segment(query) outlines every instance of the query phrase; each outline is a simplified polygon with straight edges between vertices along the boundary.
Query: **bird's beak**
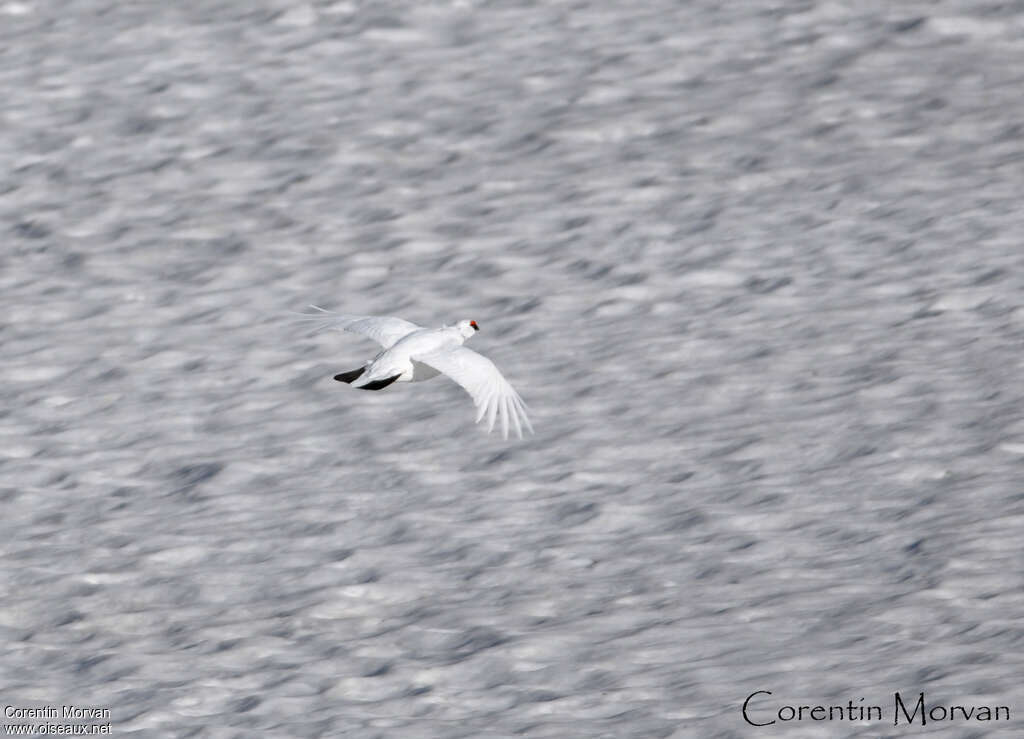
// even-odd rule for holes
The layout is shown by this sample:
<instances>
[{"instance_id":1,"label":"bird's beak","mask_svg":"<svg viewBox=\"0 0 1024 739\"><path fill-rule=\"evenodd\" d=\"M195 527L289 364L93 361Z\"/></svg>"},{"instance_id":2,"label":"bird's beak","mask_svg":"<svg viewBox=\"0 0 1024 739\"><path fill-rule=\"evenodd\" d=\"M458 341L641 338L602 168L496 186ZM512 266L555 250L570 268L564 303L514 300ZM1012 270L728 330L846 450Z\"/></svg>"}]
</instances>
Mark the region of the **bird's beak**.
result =
<instances>
[{"instance_id":1,"label":"bird's beak","mask_svg":"<svg viewBox=\"0 0 1024 739\"><path fill-rule=\"evenodd\" d=\"M479 331L479 327L475 321L470 321L470 324L474 330Z\"/></svg>"}]
</instances>

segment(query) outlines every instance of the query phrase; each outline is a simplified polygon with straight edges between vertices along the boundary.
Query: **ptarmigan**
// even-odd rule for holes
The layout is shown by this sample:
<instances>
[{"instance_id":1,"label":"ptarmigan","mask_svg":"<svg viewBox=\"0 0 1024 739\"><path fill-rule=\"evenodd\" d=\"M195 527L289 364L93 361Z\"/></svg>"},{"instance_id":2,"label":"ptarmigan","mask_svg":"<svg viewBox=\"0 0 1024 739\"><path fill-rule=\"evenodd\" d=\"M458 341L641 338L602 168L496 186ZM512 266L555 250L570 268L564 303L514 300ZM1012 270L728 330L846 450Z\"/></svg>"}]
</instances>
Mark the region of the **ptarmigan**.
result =
<instances>
[{"instance_id":1,"label":"ptarmigan","mask_svg":"<svg viewBox=\"0 0 1024 739\"><path fill-rule=\"evenodd\" d=\"M335 375L334 379L364 390L380 390L396 382L414 382L426 380L443 373L464 388L472 398L478 410L476 420L478 424L486 415L488 422L488 432L493 430L496 420L500 417L503 438L507 440L510 423L521 440L523 428L533 433L532 427L526 413L526 405L515 390L489 359L463 346L464 342L479 330L476 321L467 319L436 329L425 328L400 318L336 314L315 306L309 306L319 313L300 315L319 324L320 329L335 328L361 334L379 343L384 348L373 359L356 369Z\"/></svg>"}]
</instances>

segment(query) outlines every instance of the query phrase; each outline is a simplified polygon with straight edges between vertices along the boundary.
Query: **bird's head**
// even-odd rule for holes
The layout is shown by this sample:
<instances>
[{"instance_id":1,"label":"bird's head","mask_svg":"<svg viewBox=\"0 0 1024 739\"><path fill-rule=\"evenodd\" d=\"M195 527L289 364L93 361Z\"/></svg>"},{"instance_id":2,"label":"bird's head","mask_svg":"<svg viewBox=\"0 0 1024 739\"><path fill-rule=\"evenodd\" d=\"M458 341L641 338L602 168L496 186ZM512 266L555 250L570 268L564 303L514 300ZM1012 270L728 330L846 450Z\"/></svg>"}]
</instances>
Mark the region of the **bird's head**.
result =
<instances>
[{"instance_id":1,"label":"bird's head","mask_svg":"<svg viewBox=\"0 0 1024 739\"><path fill-rule=\"evenodd\" d=\"M460 321L455 325L463 338L467 339L475 334L475 332L480 329L475 320L465 319Z\"/></svg>"}]
</instances>

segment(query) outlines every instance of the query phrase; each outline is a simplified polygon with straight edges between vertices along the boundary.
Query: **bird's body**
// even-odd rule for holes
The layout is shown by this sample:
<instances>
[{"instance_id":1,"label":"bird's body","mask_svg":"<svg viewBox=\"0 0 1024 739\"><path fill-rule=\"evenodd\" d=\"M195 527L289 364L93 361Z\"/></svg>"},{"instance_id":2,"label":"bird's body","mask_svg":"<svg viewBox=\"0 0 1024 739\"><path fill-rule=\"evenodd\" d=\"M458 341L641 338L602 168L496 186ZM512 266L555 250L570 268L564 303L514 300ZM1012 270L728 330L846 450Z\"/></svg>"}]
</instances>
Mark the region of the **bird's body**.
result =
<instances>
[{"instance_id":1,"label":"bird's body","mask_svg":"<svg viewBox=\"0 0 1024 739\"><path fill-rule=\"evenodd\" d=\"M364 366L364 374L350 384L357 389L369 383L397 376L396 382L417 382L429 379L439 374L437 370L412 358L440 349L452 349L463 344L465 339L456 328L447 326L439 329L418 329L401 338L392 346L383 350Z\"/></svg>"},{"instance_id":2,"label":"bird's body","mask_svg":"<svg viewBox=\"0 0 1024 739\"><path fill-rule=\"evenodd\" d=\"M520 439L523 427L532 432L523 401L490 360L462 345L480 329L474 320L462 320L454 325L433 329L424 328L403 319L388 317L339 315L311 305L319 314L302 314L306 319L318 321L320 328L337 328L361 334L377 341L383 348L373 359L357 369L335 375L334 379L360 389L380 390L396 382L419 382L444 373L463 387L471 396L478 409L477 422L488 416L488 431L493 430L496 421L500 417L503 437L507 439L510 422Z\"/></svg>"}]
</instances>

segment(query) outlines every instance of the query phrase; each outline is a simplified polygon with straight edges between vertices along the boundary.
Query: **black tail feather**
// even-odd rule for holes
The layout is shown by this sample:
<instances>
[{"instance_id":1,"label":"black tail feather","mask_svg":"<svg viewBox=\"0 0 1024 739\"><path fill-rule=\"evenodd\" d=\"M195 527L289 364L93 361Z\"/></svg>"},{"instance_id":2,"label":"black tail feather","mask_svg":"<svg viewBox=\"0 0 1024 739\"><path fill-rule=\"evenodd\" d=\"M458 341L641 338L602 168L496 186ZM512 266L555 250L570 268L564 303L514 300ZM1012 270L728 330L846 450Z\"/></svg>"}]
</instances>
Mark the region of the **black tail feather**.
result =
<instances>
[{"instance_id":1,"label":"black tail feather","mask_svg":"<svg viewBox=\"0 0 1024 739\"><path fill-rule=\"evenodd\" d=\"M357 379L364 373L365 369L364 367L360 367L360 368L346 372L343 372L335 375L333 379L340 382L350 383Z\"/></svg>"},{"instance_id":2,"label":"black tail feather","mask_svg":"<svg viewBox=\"0 0 1024 739\"><path fill-rule=\"evenodd\" d=\"M401 375L401 373L394 375L394 376L362 385L359 389L370 390L379 390L384 388L396 381Z\"/></svg>"}]
</instances>

